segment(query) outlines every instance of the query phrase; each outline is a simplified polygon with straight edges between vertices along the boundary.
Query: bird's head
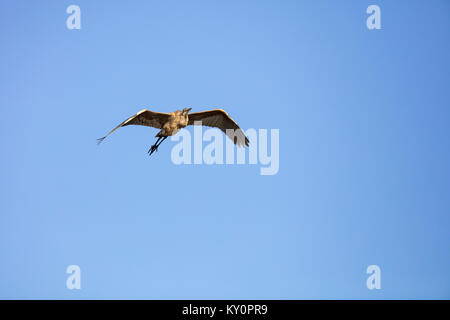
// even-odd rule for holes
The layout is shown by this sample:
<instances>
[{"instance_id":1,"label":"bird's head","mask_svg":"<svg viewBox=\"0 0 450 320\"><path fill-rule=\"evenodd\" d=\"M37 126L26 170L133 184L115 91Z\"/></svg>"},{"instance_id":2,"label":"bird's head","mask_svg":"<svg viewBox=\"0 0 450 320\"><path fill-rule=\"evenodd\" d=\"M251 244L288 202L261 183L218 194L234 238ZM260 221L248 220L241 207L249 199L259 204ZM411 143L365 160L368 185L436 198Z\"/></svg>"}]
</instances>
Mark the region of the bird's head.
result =
<instances>
[{"instance_id":1,"label":"bird's head","mask_svg":"<svg viewBox=\"0 0 450 320\"><path fill-rule=\"evenodd\" d=\"M184 108L182 111L183 114L188 114L189 112L192 108Z\"/></svg>"}]
</instances>

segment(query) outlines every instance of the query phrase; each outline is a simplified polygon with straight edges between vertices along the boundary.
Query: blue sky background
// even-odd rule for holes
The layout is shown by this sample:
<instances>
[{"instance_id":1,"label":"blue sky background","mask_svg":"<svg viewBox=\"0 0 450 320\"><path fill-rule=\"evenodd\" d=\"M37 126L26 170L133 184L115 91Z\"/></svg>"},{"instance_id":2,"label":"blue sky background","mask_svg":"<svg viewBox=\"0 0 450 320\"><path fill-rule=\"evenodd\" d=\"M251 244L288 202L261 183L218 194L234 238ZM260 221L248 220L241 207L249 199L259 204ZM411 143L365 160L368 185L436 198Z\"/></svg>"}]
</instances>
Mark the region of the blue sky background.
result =
<instances>
[{"instance_id":1,"label":"blue sky background","mask_svg":"<svg viewBox=\"0 0 450 320\"><path fill-rule=\"evenodd\" d=\"M335 299L450 298L450 141L450 62L450 1L71 1L1 1L0 8L0 101L2 120L0 139L0 298L78 299L82 298L185 299ZM98 147L94 140L143 107L165 112L188 106L198 111L221 106L244 128L280 128L280 170L276 176L260 176L259 165L174 165L169 158L174 142L166 141L151 159L146 153L158 130L144 127L124 127ZM82 290L67 290L65 268L73 263L81 267ZM371 4L380 5L382 30L366 29L366 7ZM67 8L71 3L81 6L82 30L66 29ZM372 264L381 266L381 290L366 289L366 267Z\"/></svg>"}]
</instances>

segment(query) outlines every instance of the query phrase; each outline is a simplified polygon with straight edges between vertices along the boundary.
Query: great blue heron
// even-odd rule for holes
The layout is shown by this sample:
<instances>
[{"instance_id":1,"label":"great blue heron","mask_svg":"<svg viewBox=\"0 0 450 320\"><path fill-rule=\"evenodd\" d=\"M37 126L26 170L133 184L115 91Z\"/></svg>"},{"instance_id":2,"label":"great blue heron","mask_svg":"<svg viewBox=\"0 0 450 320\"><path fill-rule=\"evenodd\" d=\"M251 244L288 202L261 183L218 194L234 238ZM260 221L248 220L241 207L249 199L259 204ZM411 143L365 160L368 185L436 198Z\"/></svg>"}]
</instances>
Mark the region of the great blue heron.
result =
<instances>
[{"instance_id":1,"label":"great blue heron","mask_svg":"<svg viewBox=\"0 0 450 320\"><path fill-rule=\"evenodd\" d=\"M237 124L231 118L224 110L218 109L188 114L192 108L184 108L183 110L179 110L169 113L163 113L155 112L143 109L120 124L103 137L98 139L99 144L109 135L119 128L128 125L141 125L162 129L154 136L158 138L154 145L152 145L148 152L150 156L167 137L176 134L180 129L190 125L195 125L199 124L204 126L215 127L223 131L233 142L239 146L249 146L249 141Z\"/></svg>"}]
</instances>

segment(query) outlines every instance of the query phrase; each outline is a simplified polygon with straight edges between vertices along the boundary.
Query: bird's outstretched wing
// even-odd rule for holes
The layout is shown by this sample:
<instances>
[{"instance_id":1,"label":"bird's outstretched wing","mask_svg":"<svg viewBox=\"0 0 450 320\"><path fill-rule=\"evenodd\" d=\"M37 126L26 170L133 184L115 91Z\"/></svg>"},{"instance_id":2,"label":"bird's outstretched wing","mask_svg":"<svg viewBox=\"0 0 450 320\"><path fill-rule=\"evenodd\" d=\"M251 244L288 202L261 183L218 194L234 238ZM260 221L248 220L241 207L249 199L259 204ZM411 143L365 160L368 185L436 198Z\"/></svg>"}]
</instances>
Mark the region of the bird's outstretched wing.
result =
<instances>
[{"instance_id":1,"label":"bird's outstretched wing","mask_svg":"<svg viewBox=\"0 0 450 320\"><path fill-rule=\"evenodd\" d=\"M169 114L165 113L160 113L147 110L143 109L120 124L108 133L108 134L101 138L97 139L99 145L107 136L108 136L116 130L121 127L129 125L139 125L148 126L160 129L169 118Z\"/></svg>"},{"instance_id":2,"label":"bird's outstretched wing","mask_svg":"<svg viewBox=\"0 0 450 320\"><path fill-rule=\"evenodd\" d=\"M249 146L249 141L241 129L225 111L221 109L217 109L215 110L205 111L201 112L191 113L188 115L189 119L189 125L195 125L195 121L196 122L200 120L203 126L216 127L223 131L233 142L239 146ZM234 134L227 133L227 129L234 129Z\"/></svg>"}]
</instances>

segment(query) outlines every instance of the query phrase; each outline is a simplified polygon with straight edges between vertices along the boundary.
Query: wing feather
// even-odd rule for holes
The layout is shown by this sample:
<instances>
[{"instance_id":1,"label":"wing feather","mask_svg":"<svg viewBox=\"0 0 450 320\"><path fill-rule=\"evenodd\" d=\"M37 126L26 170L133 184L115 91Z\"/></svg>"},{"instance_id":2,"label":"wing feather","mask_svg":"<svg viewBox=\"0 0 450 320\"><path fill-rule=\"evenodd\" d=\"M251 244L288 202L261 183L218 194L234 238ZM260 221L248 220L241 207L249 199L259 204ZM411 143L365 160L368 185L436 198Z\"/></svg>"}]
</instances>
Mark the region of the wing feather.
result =
<instances>
[{"instance_id":1,"label":"wing feather","mask_svg":"<svg viewBox=\"0 0 450 320\"><path fill-rule=\"evenodd\" d=\"M195 122L201 121L201 124L205 126L214 127L218 128L224 132L233 142L239 146L249 146L249 140L245 135L242 130L237 124L224 110L220 109L206 111L191 113L188 115L189 119L189 125L195 125ZM233 129L235 133L228 132L227 133L227 129Z\"/></svg>"},{"instance_id":2,"label":"wing feather","mask_svg":"<svg viewBox=\"0 0 450 320\"><path fill-rule=\"evenodd\" d=\"M145 109L144 109L127 119L117 126L106 135L104 137L97 139L99 145L107 136L108 136L116 130L121 127L129 125L140 125L152 127L160 129L163 127L164 123L168 121L169 117L169 114L150 111Z\"/></svg>"}]
</instances>

